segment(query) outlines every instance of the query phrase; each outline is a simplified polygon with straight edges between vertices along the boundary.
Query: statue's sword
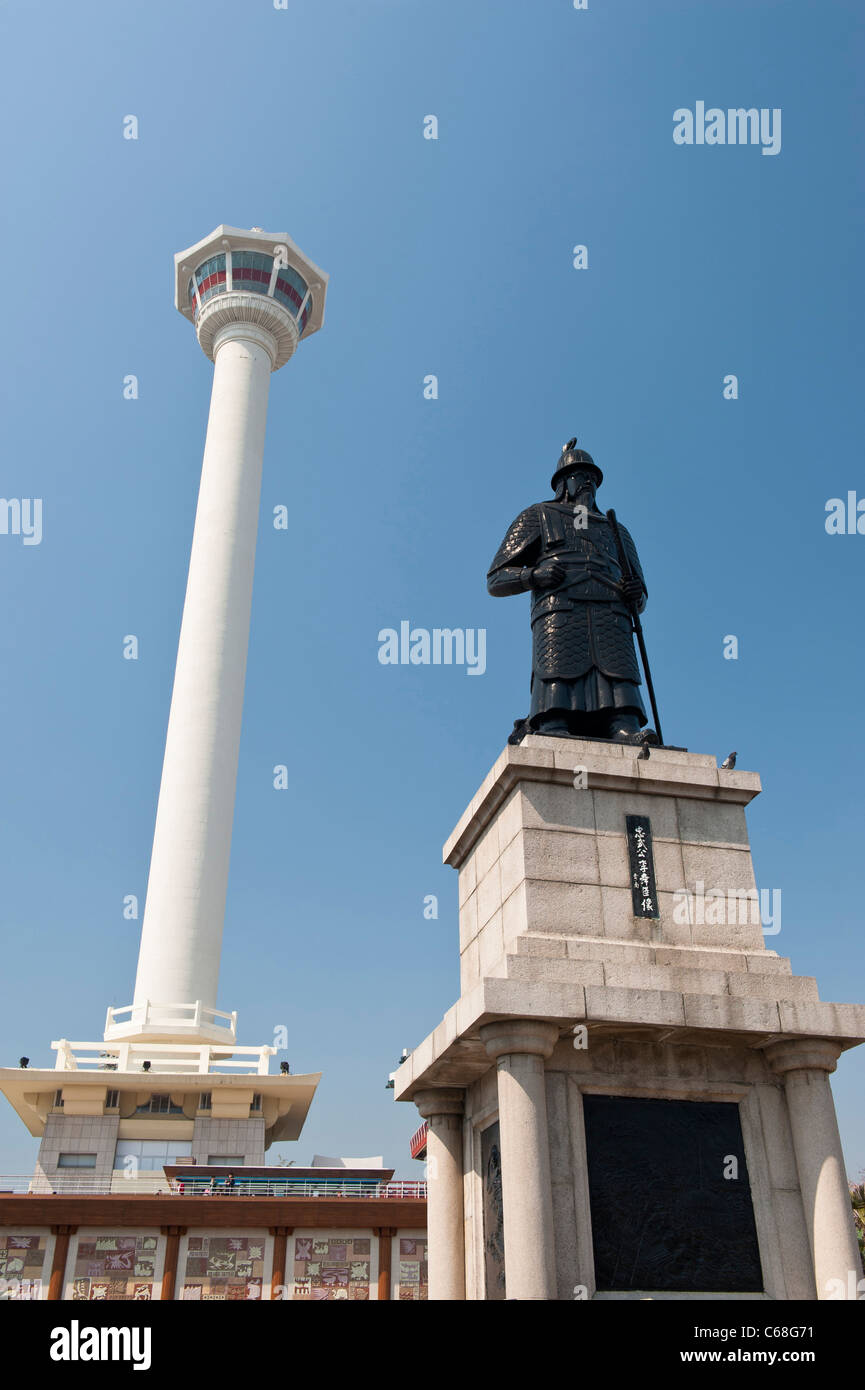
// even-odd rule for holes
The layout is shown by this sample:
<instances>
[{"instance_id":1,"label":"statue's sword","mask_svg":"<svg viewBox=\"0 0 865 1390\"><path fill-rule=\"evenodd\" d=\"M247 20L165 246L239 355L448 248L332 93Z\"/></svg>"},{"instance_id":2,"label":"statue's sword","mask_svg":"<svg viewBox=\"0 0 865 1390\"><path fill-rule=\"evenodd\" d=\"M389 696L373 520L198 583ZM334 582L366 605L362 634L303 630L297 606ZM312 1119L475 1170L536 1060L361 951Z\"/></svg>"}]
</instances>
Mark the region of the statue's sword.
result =
<instances>
[{"instance_id":1,"label":"statue's sword","mask_svg":"<svg viewBox=\"0 0 865 1390\"><path fill-rule=\"evenodd\" d=\"M627 603L628 608L639 647L657 735L660 745L664 744L642 627L635 604ZM614 510L611 509L605 514L611 526L617 550L620 567L625 580L636 578L626 553Z\"/></svg>"}]
</instances>

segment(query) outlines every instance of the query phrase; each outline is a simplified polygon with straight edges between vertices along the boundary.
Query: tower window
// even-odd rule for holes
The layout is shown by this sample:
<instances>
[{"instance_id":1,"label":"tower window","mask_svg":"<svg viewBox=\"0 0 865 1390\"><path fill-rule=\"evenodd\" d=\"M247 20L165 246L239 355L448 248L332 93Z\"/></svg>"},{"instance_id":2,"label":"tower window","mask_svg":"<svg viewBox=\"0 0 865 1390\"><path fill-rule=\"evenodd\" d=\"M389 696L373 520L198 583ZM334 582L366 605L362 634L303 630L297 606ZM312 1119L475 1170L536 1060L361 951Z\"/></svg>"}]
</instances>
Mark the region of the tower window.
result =
<instances>
[{"instance_id":1,"label":"tower window","mask_svg":"<svg viewBox=\"0 0 865 1390\"><path fill-rule=\"evenodd\" d=\"M183 1109L173 1103L168 1095L153 1095L144 1105L136 1106L136 1114L156 1114L183 1115Z\"/></svg>"},{"instance_id":2,"label":"tower window","mask_svg":"<svg viewBox=\"0 0 865 1390\"><path fill-rule=\"evenodd\" d=\"M201 305L205 303L215 294L225 293L226 289L226 259L224 251L211 257L196 268L195 277Z\"/></svg>"},{"instance_id":3,"label":"tower window","mask_svg":"<svg viewBox=\"0 0 865 1390\"><path fill-rule=\"evenodd\" d=\"M267 294L272 271L273 261L272 256L252 251L234 250L232 254L232 279L234 288L254 291L258 293Z\"/></svg>"},{"instance_id":4,"label":"tower window","mask_svg":"<svg viewBox=\"0 0 865 1390\"><path fill-rule=\"evenodd\" d=\"M283 304L296 316L306 296L308 287L302 277L291 267L286 266L280 269L274 287L274 298ZM311 303L310 301L304 313L301 331L305 323Z\"/></svg>"}]
</instances>

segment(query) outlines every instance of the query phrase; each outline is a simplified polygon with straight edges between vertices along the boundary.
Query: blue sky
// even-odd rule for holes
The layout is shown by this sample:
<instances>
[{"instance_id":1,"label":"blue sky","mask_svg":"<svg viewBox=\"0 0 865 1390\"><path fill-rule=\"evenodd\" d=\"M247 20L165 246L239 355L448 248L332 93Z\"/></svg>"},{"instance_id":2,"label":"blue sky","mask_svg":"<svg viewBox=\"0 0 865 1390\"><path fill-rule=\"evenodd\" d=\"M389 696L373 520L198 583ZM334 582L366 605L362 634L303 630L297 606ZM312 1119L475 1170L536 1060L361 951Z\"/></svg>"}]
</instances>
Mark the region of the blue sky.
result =
<instances>
[{"instance_id":1,"label":"blue sky","mask_svg":"<svg viewBox=\"0 0 865 1390\"><path fill-rule=\"evenodd\" d=\"M440 847L528 704L528 601L489 599L484 574L509 520L543 496L562 442L575 432L607 474L600 501L615 507L637 540L651 595L644 621L667 740L759 770L765 791L748 812L758 884L783 890L783 932L768 941L831 1000L863 1000L862 535L826 535L826 500L865 488L861 459L862 9L855 3L637 1L528 3L311 0L229 0L5 4L0 13L4 164L3 496L43 498L43 543L0 535L2 1057L52 1064L51 1039L100 1037L107 1005L131 1002L139 929L121 915L124 894L144 895L212 371L172 301L172 256L223 223L285 231L331 276L325 326L272 381L220 1004L239 1011L243 1042L266 1042L285 1023L292 1069L325 1073L296 1155L381 1152L405 1176L421 1175L406 1153L418 1116L383 1089L399 1055L432 1029L459 992L455 873L441 866ZM674 145L673 111L696 104L782 108L782 149ZM381 666L376 634L407 619L414 625L487 629L487 668ZM850 1173L865 1169L864 1053L847 1054L833 1081ZM6 1104L0 1114L3 1171L29 1171L36 1147ZM294 518L287 533L268 521L281 502ZM126 633L139 636L140 660L121 659ZM272 768L288 765L290 790L273 790ZM125 374L139 377L139 400L122 399ZM724 635L738 635L739 660L723 660ZM139 117L139 140L121 138L125 115ZM725 374L738 375L739 400L723 400ZM439 399L423 399L423 377L438 375ZM588 269L572 268L574 245L588 246ZM425 895L439 896L439 919L423 918ZM427 114L439 118L438 141L422 138Z\"/></svg>"}]
</instances>

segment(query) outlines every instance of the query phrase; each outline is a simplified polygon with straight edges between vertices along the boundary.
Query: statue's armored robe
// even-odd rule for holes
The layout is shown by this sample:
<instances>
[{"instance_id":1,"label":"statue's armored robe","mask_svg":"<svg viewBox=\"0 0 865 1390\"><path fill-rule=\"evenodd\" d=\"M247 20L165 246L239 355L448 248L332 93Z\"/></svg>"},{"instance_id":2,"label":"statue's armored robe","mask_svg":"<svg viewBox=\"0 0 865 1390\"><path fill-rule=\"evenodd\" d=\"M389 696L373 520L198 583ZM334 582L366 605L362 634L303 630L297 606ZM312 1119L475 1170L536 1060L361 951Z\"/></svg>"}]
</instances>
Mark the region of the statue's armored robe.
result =
<instances>
[{"instance_id":1,"label":"statue's armored robe","mask_svg":"<svg viewBox=\"0 0 865 1390\"><path fill-rule=\"evenodd\" d=\"M634 648L631 618L619 590L623 578L611 525L602 514L591 511L576 517L572 506L553 502L531 505L512 523L487 575L488 591L495 596L524 592L523 569L554 559L566 570L563 581L553 589L532 588L531 618L533 645L530 718L556 710L584 715L584 732L602 731L613 713L636 713L641 726L648 722L639 689L641 679ZM647 592L636 548L625 526L618 526L633 574L643 585L638 611L645 607ZM585 526L574 525L584 519Z\"/></svg>"}]
</instances>

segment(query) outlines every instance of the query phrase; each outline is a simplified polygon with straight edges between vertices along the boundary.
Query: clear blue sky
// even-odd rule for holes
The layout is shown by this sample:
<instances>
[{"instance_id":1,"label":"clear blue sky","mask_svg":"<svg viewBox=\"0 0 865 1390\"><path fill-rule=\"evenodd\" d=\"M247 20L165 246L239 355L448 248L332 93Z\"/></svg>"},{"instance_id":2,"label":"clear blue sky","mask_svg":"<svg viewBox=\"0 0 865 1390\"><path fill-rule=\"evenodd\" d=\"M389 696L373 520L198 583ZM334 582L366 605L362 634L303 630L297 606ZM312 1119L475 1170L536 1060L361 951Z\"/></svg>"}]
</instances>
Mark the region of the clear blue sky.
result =
<instances>
[{"instance_id":1,"label":"clear blue sky","mask_svg":"<svg viewBox=\"0 0 865 1390\"><path fill-rule=\"evenodd\" d=\"M651 596L645 619L667 740L722 757L734 747L765 784L749 816L758 883L783 890L783 932L769 941L832 1000L863 1000L863 536L825 534L825 501L865 487L862 463L862 4L644 0L520 3L509 0L293 0L280 12L267 0L5 3L2 12L3 496L44 499L42 545L0 535L2 1060L52 1064L51 1038L99 1038L107 1005L131 1002L139 928L121 916L124 894L144 895L212 371L172 301L172 256L222 222L288 232L331 277L325 326L273 380L220 1003L239 1012L243 1042L265 1042L285 1023L292 1069L325 1073L296 1155L379 1152L408 1176L407 1142L418 1117L383 1088L400 1052L432 1029L458 993L456 874L440 865L440 847L528 703L529 637L526 601L488 599L484 573L509 520L544 495L561 443L575 432L607 474L600 501L617 508L639 544ZM414 625L487 628L487 673L471 679L460 667L382 667L376 634L405 618ZM782 150L674 145L672 112L696 104L782 108ZM843 1057L834 1084L851 1174L865 1168L864 1050ZM0 1169L29 1171L36 1146L3 1102ZM288 533L268 524L278 502L293 512ZM140 660L121 659L126 633L140 637ZM289 765L291 790L272 789L276 763ZM139 376L140 399L122 400L124 374ZM739 400L722 399L724 374L739 376ZM724 635L739 636L739 661L722 659ZM425 374L439 376L439 400L423 400ZM121 138L125 115L139 117L140 139ZM588 270L572 269L574 244L588 246ZM439 920L423 919L426 894L439 895ZM426 114L439 119L439 141L422 138Z\"/></svg>"}]
</instances>

